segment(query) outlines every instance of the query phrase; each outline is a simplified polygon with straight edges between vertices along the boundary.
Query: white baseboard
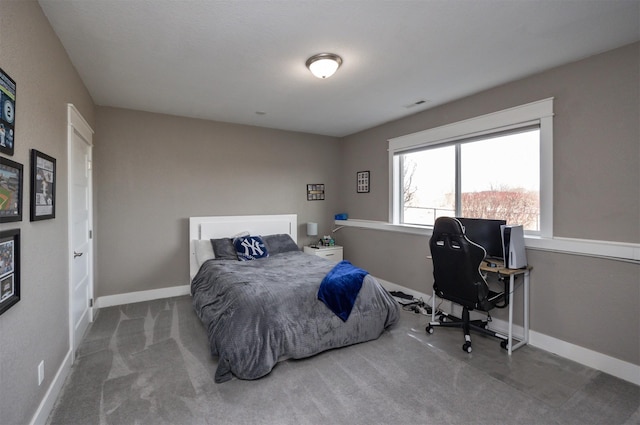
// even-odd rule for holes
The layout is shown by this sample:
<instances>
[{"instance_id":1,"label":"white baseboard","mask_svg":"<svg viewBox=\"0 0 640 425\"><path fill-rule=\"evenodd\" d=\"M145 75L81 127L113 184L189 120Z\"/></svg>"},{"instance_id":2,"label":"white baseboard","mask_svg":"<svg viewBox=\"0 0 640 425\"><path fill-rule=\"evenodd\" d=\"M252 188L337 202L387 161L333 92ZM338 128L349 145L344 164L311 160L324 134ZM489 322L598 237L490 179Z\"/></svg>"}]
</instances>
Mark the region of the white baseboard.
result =
<instances>
[{"instance_id":1,"label":"white baseboard","mask_svg":"<svg viewBox=\"0 0 640 425\"><path fill-rule=\"evenodd\" d=\"M531 345L577 362L592 368L596 369L632 383L636 385L640 385L640 366L579 346L534 331L530 331L530 343Z\"/></svg>"},{"instance_id":2,"label":"white baseboard","mask_svg":"<svg viewBox=\"0 0 640 425\"><path fill-rule=\"evenodd\" d=\"M47 422L48 417L51 412L58 397L65 381L71 369L72 363L72 352L69 350L52 381L44 397L40 403L35 413L30 422L30 425L43 425Z\"/></svg>"},{"instance_id":3,"label":"white baseboard","mask_svg":"<svg viewBox=\"0 0 640 425\"><path fill-rule=\"evenodd\" d=\"M430 304L431 295L427 295L427 294L410 289L405 287L382 279L376 276L376 280L382 284L384 288L388 291L400 291L407 294L412 296L417 299L421 299L425 302Z\"/></svg>"},{"instance_id":4,"label":"white baseboard","mask_svg":"<svg viewBox=\"0 0 640 425\"><path fill-rule=\"evenodd\" d=\"M627 381L640 386L640 366L595 351L531 330L529 334L529 345L552 353ZM389 291L401 291L414 297L423 300L430 305L431 296L378 278L376 279ZM492 329L506 333L508 328L508 321L494 319L491 326ZM514 338L524 334L523 327L514 325L513 330ZM447 311L455 315L456 311ZM516 350L513 355L518 355Z\"/></svg>"},{"instance_id":5,"label":"white baseboard","mask_svg":"<svg viewBox=\"0 0 640 425\"><path fill-rule=\"evenodd\" d=\"M177 286L151 290L126 293L107 296L97 297L95 305L97 308L101 308L119 305L148 301L186 295L190 295L190 285L180 285L182 286Z\"/></svg>"}]
</instances>

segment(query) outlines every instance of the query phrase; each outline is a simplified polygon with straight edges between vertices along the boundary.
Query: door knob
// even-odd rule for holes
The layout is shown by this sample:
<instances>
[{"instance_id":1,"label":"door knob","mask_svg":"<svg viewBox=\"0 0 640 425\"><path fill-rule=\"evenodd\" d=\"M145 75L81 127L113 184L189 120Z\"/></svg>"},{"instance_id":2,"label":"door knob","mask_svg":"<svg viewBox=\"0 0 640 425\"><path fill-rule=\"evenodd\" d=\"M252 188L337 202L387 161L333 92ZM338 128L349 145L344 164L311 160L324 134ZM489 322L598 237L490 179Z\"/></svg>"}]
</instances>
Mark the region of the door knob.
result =
<instances>
[{"instance_id":1,"label":"door knob","mask_svg":"<svg viewBox=\"0 0 640 425\"><path fill-rule=\"evenodd\" d=\"M73 255L74 257L74 259L83 255L83 252L77 253L79 252L74 251Z\"/></svg>"}]
</instances>

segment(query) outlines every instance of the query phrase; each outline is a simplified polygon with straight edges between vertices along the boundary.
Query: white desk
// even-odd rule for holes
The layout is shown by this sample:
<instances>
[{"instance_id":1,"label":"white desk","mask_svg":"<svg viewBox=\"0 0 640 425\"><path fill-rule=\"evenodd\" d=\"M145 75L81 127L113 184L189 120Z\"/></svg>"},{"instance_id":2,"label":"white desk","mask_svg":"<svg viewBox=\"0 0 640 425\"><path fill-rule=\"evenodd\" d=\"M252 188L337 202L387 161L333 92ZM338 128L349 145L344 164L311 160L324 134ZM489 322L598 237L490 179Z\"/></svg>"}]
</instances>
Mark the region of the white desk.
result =
<instances>
[{"instance_id":1,"label":"white desk","mask_svg":"<svg viewBox=\"0 0 640 425\"><path fill-rule=\"evenodd\" d=\"M529 339L529 286L530 272L532 268L530 265L523 269L509 269L504 267L504 264L499 264L495 267L488 266L484 260L480 267L481 272L494 273L499 277L509 277L509 282L508 295L509 299L508 306L509 311L508 332L506 343L506 348L509 355L515 350L528 343ZM516 277L522 275L523 277L522 281L523 291L523 335L519 342L514 345L513 326L513 308L512 297L514 293L516 284ZM435 292L432 301L432 321L435 321ZM430 259L433 257L429 256L426 258Z\"/></svg>"},{"instance_id":2,"label":"white desk","mask_svg":"<svg viewBox=\"0 0 640 425\"><path fill-rule=\"evenodd\" d=\"M508 354L511 355L513 351L528 343L529 339L529 280L532 267L528 266L523 269L511 269L505 268L503 264L500 264L496 267L489 267L484 261L480 267L480 271L497 274L498 276L509 277L509 290L508 288L509 304L508 306L509 310L508 333L507 346ZM513 306L512 297L514 293L516 276L523 276L523 321L523 330L524 334L522 338L518 343L514 345L513 330Z\"/></svg>"}]
</instances>

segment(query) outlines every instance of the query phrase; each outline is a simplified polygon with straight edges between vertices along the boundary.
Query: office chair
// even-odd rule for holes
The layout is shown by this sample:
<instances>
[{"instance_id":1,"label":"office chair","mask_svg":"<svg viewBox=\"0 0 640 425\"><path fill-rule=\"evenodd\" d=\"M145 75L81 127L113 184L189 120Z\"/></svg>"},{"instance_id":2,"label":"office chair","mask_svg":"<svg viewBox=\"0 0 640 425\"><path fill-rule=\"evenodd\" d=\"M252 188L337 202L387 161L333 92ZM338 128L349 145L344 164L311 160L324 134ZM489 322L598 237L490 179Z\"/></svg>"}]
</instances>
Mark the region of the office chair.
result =
<instances>
[{"instance_id":1,"label":"office chair","mask_svg":"<svg viewBox=\"0 0 640 425\"><path fill-rule=\"evenodd\" d=\"M435 222L432 236L429 243L433 262L434 286L434 292L432 308L432 320L426 328L427 334L432 334L435 326L463 328L465 340L462 350L468 353L472 352L470 332L472 330L501 339L501 347L507 349L507 337L486 328L490 318L489 311L495 307L504 307L497 304L505 300L505 292L499 293L490 290L479 268L486 255L485 249L471 241L465 236L463 226L457 219L449 217L440 217ZM442 312L438 312L439 320L435 321L436 311L435 296L451 301L463 307L461 319ZM470 320L469 313L472 309L487 312L487 320Z\"/></svg>"}]
</instances>

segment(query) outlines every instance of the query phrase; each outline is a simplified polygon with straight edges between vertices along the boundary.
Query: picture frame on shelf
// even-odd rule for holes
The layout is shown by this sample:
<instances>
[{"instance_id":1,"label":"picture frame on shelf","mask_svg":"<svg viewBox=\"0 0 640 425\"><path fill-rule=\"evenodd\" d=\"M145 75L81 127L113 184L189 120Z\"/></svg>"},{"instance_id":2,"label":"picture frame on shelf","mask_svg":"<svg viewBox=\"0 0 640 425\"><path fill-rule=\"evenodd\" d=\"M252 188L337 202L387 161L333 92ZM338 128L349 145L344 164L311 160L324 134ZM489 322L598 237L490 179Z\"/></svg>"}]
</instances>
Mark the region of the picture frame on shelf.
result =
<instances>
[{"instance_id":1,"label":"picture frame on shelf","mask_svg":"<svg viewBox=\"0 0 640 425\"><path fill-rule=\"evenodd\" d=\"M369 193L370 191L370 171L358 171L357 174L357 193Z\"/></svg>"},{"instance_id":2,"label":"picture frame on shelf","mask_svg":"<svg viewBox=\"0 0 640 425\"><path fill-rule=\"evenodd\" d=\"M0 316L20 300L20 228L0 232Z\"/></svg>"},{"instance_id":3,"label":"picture frame on shelf","mask_svg":"<svg viewBox=\"0 0 640 425\"><path fill-rule=\"evenodd\" d=\"M0 153L6 154L10 156L14 154L15 137L16 85L15 81L10 77L0 68Z\"/></svg>"},{"instance_id":4,"label":"picture frame on shelf","mask_svg":"<svg viewBox=\"0 0 640 425\"><path fill-rule=\"evenodd\" d=\"M0 157L0 223L13 222L22 220L23 186L23 165L3 157Z\"/></svg>"},{"instance_id":5,"label":"picture frame on shelf","mask_svg":"<svg viewBox=\"0 0 640 425\"><path fill-rule=\"evenodd\" d=\"M30 220L35 221L55 218L56 188L56 159L37 150L31 149L31 177Z\"/></svg>"}]
</instances>

